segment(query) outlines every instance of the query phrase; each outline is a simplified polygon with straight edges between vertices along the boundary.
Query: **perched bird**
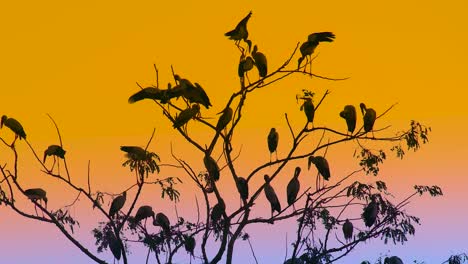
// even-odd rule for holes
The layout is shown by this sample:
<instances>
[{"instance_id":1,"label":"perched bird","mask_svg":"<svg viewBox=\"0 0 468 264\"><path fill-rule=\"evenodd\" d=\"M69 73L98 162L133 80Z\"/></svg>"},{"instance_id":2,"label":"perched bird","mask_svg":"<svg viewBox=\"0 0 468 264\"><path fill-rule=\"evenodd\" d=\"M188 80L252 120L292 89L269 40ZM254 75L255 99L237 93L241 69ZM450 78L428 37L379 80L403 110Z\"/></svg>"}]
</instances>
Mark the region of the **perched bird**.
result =
<instances>
[{"instance_id":1,"label":"perched bird","mask_svg":"<svg viewBox=\"0 0 468 264\"><path fill-rule=\"evenodd\" d=\"M211 156L207 155L205 155L203 160L204 162L205 167L207 170L211 181L218 181L220 177L220 171L219 167L216 162Z\"/></svg>"},{"instance_id":2,"label":"perched bird","mask_svg":"<svg viewBox=\"0 0 468 264\"><path fill-rule=\"evenodd\" d=\"M170 222L168 217L163 213L157 213L153 221L153 225L156 226L160 226L167 234L170 230Z\"/></svg>"},{"instance_id":3,"label":"perched bird","mask_svg":"<svg viewBox=\"0 0 468 264\"><path fill-rule=\"evenodd\" d=\"M316 166L316 167L318 171L322 176L324 179L328 181L330 179L331 173L330 175L330 170L328 162L324 157L320 156L310 156L308 160L308 168L309 170L312 163Z\"/></svg>"},{"instance_id":4,"label":"perched bird","mask_svg":"<svg viewBox=\"0 0 468 264\"><path fill-rule=\"evenodd\" d=\"M378 205L374 198L372 198L372 200L364 209L362 215L364 222L367 227L371 227L375 222L377 218L379 207L378 209Z\"/></svg>"},{"instance_id":5,"label":"perched bird","mask_svg":"<svg viewBox=\"0 0 468 264\"><path fill-rule=\"evenodd\" d=\"M214 206L213 206L211 214L211 219L213 223L217 223L220 220L222 216L225 212L225 204L223 200L222 199Z\"/></svg>"},{"instance_id":6,"label":"perched bird","mask_svg":"<svg viewBox=\"0 0 468 264\"><path fill-rule=\"evenodd\" d=\"M271 207L271 212L273 218L273 212L276 211L279 213L281 212L281 206L277 196L273 188L270 184L270 180L269 176L265 174L264 177L265 183L264 192L266 196L266 197L270 203Z\"/></svg>"},{"instance_id":7,"label":"perched bird","mask_svg":"<svg viewBox=\"0 0 468 264\"><path fill-rule=\"evenodd\" d=\"M271 161L271 156L274 151L276 155L276 159L278 159L277 154L277 148L279 139L279 135L275 128L271 128L267 138L268 147L270 152L270 163Z\"/></svg>"},{"instance_id":8,"label":"perched bird","mask_svg":"<svg viewBox=\"0 0 468 264\"><path fill-rule=\"evenodd\" d=\"M31 201L35 201L35 202L39 201L43 200L47 208L47 205L48 199L46 195L46 191L40 188L31 188L33 189L28 189L24 191L24 193Z\"/></svg>"},{"instance_id":9,"label":"perched bird","mask_svg":"<svg viewBox=\"0 0 468 264\"><path fill-rule=\"evenodd\" d=\"M344 118L346 121L348 132L353 133L355 129L356 125L356 110L354 106L352 105L346 105L344 108L344 110L340 112L340 117Z\"/></svg>"},{"instance_id":10,"label":"perched bird","mask_svg":"<svg viewBox=\"0 0 468 264\"><path fill-rule=\"evenodd\" d=\"M250 18L252 14L251 10L248 15L241 20L234 29L226 33L225 32L225 36L229 37L229 39L235 40L235 44L239 47L239 44L240 40L243 40L248 44L249 48L249 52L251 48L251 44L252 44L250 40L248 40L248 36L247 23Z\"/></svg>"},{"instance_id":11,"label":"perched bird","mask_svg":"<svg viewBox=\"0 0 468 264\"><path fill-rule=\"evenodd\" d=\"M246 58L242 58L240 62L239 63L238 70L238 74L240 78L243 78L245 73L249 71L253 68L254 64L254 61L251 56L247 56Z\"/></svg>"},{"instance_id":12,"label":"perched bird","mask_svg":"<svg viewBox=\"0 0 468 264\"><path fill-rule=\"evenodd\" d=\"M144 149L140 147L136 146L121 146L120 149L125 152L127 153L126 156L131 159L134 160L146 160L147 158L147 154L148 152Z\"/></svg>"},{"instance_id":13,"label":"perched bird","mask_svg":"<svg viewBox=\"0 0 468 264\"><path fill-rule=\"evenodd\" d=\"M109 215L111 218L116 214L117 214L120 209L122 209L126 201L126 191L124 191L122 195L118 196L112 201L111 206L109 210Z\"/></svg>"},{"instance_id":14,"label":"perched bird","mask_svg":"<svg viewBox=\"0 0 468 264\"><path fill-rule=\"evenodd\" d=\"M0 122L0 127L1 129L4 125L12 130L15 134L15 141L19 136L20 140L22 139L26 139L26 134L22 126L17 120L13 118L9 118L5 115L3 115Z\"/></svg>"},{"instance_id":15,"label":"perched bird","mask_svg":"<svg viewBox=\"0 0 468 264\"><path fill-rule=\"evenodd\" d=\"M210 101L205 91L198 83L192 84L189 80L181 78L179 75L174 75L175 80L179 82L178 86L174 87L175 90L179 93L191 103L198 103L204 106L208 109L211 105Z\"/></svg>"},{"instance_id":16,"label":"perched bird","mask_svg":"<svg viewBox=\"0 0 468 264\"><path fill-rule=\"evenodd\" d=\"M386 257L384 260L384 264L404 264L402 260L398 257L397 256L394 256L390 257Z\"/></svg>"},{"instance_id":17,"label":"perched bird","mask_svg":"<svg viewBox=\"0 0 468 264\"><path fill-rule=\"evenodd\" d=\"M129 97L128 102L129 103L131 104L139 101L145 99L162 100L164 95L163 94L164 92L158 88L152 87L146 87L148 88L144 88L136 93Z\"/></svg>"},{"instance_id":18,"label":"perched bird","mask_svg":"<svg viewBox=\"0 0 468 264\"><path fill-rule=\"evenodd\" d=\"M309 123L313 123L315 111L315 108L312 101L312 98L308 97L306 98L304 98L304 102L301 107L300 110L303 110L307 118L307 122Z\"/></svg>"},{"instance_id":19,"label":"perched bird","mask_svg":"<svg viewBox=\"0 0 468 264\"><path fill-rule=\"evenodd\" d=\"M360 104L361 111L363 115L364 123L364 128L365 132L369 132L373 130L373 128L376 118L376 112L375 110L371 108L367 108L365 104L363 103Z\"/></svg>"},{"instance_id":20,"label":"perched bird","mask_svg":"<svg viewBox=\"0 0 468 264\"><path fill-rule=\"evenodd\" d=\"M64 156L66 152L61 146L57 145L50 145L44 152L43 163L45 163L47 155L48 156L56 156L60 158L64 159Z\"/></svg>"},{"instance_id":21,"label":"perched bird","mask_svg":"<svg viewBox=\"0 0 468 264\"><path fill-rule=\"evenodd\" d=\"M299 176L301 172L301 168L296 166L293 178L290 181L287 186L287 197L288 205L294 204L295 201L298 193L300 189L300 183L298 179Z\"/></svg>"},{"instance_id":22,"label":"perched bird","mask_svg":"<svg viewBox=\"0 0 468 264\"><path fill-rule=\"evenodd\" d=\"M232 119L233 115L233 111L229 106L222 111L219 114L223 113L222 114L218 120L216 127L216 130L218 133L226 127Z\"/></svg>"},{"instance_id":23,"label":"perched bird","mask_svg":"<svg viewBox=\"0 0 468 264\"><path fill-rule=\"evenodd\" d=\"M122 250L121 246L119 242L115 236L112 232L110 232L109 239L109 248L110 248L112 253L117 260L120 260L121 256Z\"/></svg>"},{"instance_id":24,"label":"perched bird","mask_svg":"<svg viewBox=\"0 0 468 264\"><path fill-rule=\"evenodd\" d=\"M257 45L255 45L251 54L252 54L254 61L259 73L259 75L261 78L265 78L267 76L268 72L267 61L266 56L262 53L257 51Z\"/></svg>"},{"instance_id":25,"label":"perched bird","mask_svg":"<svg viewBox=\"0 0 468 264\"><path fill-rule=\"evenodd\" d=\"M240 195L241 199L245 200L248 199L249 193L248 183L246 179L242 177L237 177L236 182L236 186Z\"/></svg>"},{"instance_id":26,"label":"perched bird","mask_svg":"<svg viewBox=\"0 0 468 264\"><path fill-rule=\"evenodd\" d=\"M175 128L179 128L185 125L191 119L196 117L200 112L200 108L199 104L193 104L192 106L187 108L187 109L182 110L176 118L175 118L173 126Z\"/></svg>"},{"instance_id":27,"label":"perched bird","mask_svg":"<svg viewBox=\"0 0 468 264\"><path fill-rule=\"evenodd\" d=\"M346 219L345 223L344 223L342 228L344 236L344 237L347 242L351 240L353 235L353 224L348 220L350 219Z\"/></svg>"},{"instance_id":28,"label":"perched bird","mask_svg":"<svg viewBox=\"0 0 468 264\"><path fill-rule=\"evenodd\" d=\"M194 251L196 244L196 242L193 236L183 235L184 240L184 246L187 252L189 252L192 256L194 255Z\"/></svg>"},{"instance_id":29,"label":"perched bird","mask_svg":"<svg viewBox=\"0 0 468 264\"><path fill-rule=\"evenodd\" d=\"M317 33L313 33L308 36L308 41L303 43L300 48L301 55L302 55L298 60L298 67L299 69L301 62L306 58L308 62L309 61L311 62L310 58L313 53L320 42L331 42L334 40L335 36L332 32L319 32Z\"/></svg>"},{"instance_id":30,"label":"perched bird","mask_svg":"<svg viewBox=\"0 0 468 264\"><path fill-rule=\"evenodd\" d=\"M135 223L137 223L144 219L151 217L153 217L153 221L154 220L155 214L151 206L141 206L137 211L134 218Z\"/></svg>"}]
</instances>

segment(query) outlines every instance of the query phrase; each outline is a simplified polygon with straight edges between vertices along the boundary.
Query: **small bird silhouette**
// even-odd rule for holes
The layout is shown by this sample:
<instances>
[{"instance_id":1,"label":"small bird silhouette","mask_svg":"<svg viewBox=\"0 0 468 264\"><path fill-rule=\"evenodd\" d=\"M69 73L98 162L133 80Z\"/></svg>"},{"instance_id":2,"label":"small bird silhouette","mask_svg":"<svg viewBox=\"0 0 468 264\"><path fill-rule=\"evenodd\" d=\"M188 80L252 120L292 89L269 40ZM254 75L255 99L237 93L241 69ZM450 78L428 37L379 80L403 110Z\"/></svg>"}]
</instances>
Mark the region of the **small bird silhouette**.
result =
<instances>
[{"instance_id":1,"label":"small bird silhouette","mask_svg":"<svg viewBox=\"0 0 468 264\"><path fill-rule=\"evenodd\" d=\"M205 155L203 160L204 162L205 168L207 169L210 179L210 181L218 181L220 177L220 171L219 167L216 162L211 156L207 155Z\"/></svg>"},{"instance_id":2,"label":"small bird silhouette","mask_svg":"<svg viewBox=\"0 0 468 264\"><path fill-rule=\"evenodd\" d=\"M320 42L331 42L334 40L335 36L332 32L319 32L317 33L313 33L308 36L308 41L304 42L300 47L301 56L298 60L298 68L299 68L303 60L306 59L306 66L308 62L311 68L311 56L314 52L316 47L318 46ZM306 68L304 68L305 72Z\"/></svg>"},{"instance_id":3,"label":"small bird silhouette","mask_svg":"<svg viewBox=\"0 0 468 264\"><path fill-rule=\"evenodd\" d=\"M360 104L361 111L363 115L364 124L364 128L365 132L369 132L373 130L373 128L376 118L376 112L375 110L371 108L367 108L365 104L363 103Z\"/></svg>"},{"instance_id":4,"label":"small bird silhouette","mask_svg":"<svg viewBox=\"0 0 468 264\"><path fill-rule=\"evenodd\" d=\"M257 45L255 45L251 54L254 60L254 61L259 73L259 75L261 78L265 78L267 76L268 72L267 59L265 55L263 53L259 52L258 53Z\"/></svg>"},{"instance_id":5,"label":"small bird silhouette","mask_svg":"<svg viewBox=\"0 0 468 264\"><path fill-rule=\"evenodd\" d=\"M273 212L276 211L279 213L281 212L281 206L278 198L273 188L270 184L270 179L268 175L264 175L265 184L264 191L265 194L267 199L270 203L271 207L271 217L273 217Z\"/></svg>"},{"instance_id":6,"label":"small bird silhouette","mask_svg":"<svg viewBox=\"0 0 468 264\"><path fill-rule=\"evenodd\" d=\"M373 196L371 199L371 201L364 209L362 215L364 222L367 227L371 227L376 221L379 209L379 207Z\"/></svg>"},{"instance_id":7,"label":"small bird silhouette","mask_svg":"<svg viewBox=\"0 0 468 264\"><path fill-rule=\"evenodd\" d=\"M267 138L268 147L270 152L270 164L271 162L271 156L274 151L276 155L276 160L278 160L277 152L277 148L279 139L279 135L275 128L271 128Z\"/></svg>"},{"instance_id":8,"label":"small bird silhouette","mask_svg":"<svg viewBox=\"0 0 468 264\"><path fill-rule=\"evenodd\" d=\"M342 228L345 240L348 242L352 239L353 233L353 224L348 220L350 219L346 219L345 223L344 223Z\"/></svg>"},{"instance_id":9,"label":"small bird silhouette","mask_svg":"<svg viewBox=\"0 0 468 264\"><path fill-rule=\"evenodd\" d=\"M300 183L298 179L299 176L301 172L301 168L296 166L293 178L290 181L287 186L287 197L288 205L290 205L292 204L295 211L294 205L297 195L300 189Z\"/></svg>"},{"instance_id":10,"label":"small bird silhouette","mask_svg":"<svg viewBox=\"0 0 468 264\"><path fill-rule=\"evenodd\" d=\"M126 191L125 191L121 194L123 195L118 196L112 201L111 206L109 210L109 215L111 218L119 212L123 207L126 201Z\"/></svg>"},{"instance_id":11,"label":"small bird silhouette","mask_svg":"<svg viewBox=\"0 0 468 264\"><path fill-rule=\"evenodd\" d=\"M50 145L44 152L43 163L45 163L47 156L56 156L60 158L64 159L64 156L66 152L61 146L57 145Z\"/></svg>"},{"instance_id":12,"label":"small bird silhouette","mask_svg":"<svg viewBox=\"0 0 468 264\"><path fill-rule=\"evenodd\" d=\"M246 179L242 177L237 177L236 182L236 186L240 195L241 199L245 200L248 199L249 193L248 183Z\"/></svg>"},{"instance_id":13,"label":"small bird silhouette","mask_svg":"<svg viewBox=\"0 0 468 264\"><path fill-rule=\"evenodd\" d=\"M9 118L5 115L3 115L0 122L0 128L2 128L4 126L8 127L15 135L15 141L14 139L13 144L19 136L20 141L22 139L26 139L26 134L21 124L17 120L13 118Z\"/></svg>"},{"instance_id":14,"label":"small bird silhouette","mask_svg":"<svg viewBox=\"0 0 468 264\"><path fill-rule=\"evenodd\" d=\"M356 108L352 105L346 105L344 108L344 110L340 112L340 117L344 118L346 122L347 126L347 131L351 133L351 135L354 131L356 126L356 118L357 120Z\"/></svg>"},{"instance_id":15,"label":"small bird silhouette","mask_svg":"<svg viewBox=\"0 0 468 264\"><path fill-rule=\"evenodd\" d=\"M236 46L240 48L239 44L241 39L243 40L248 44L250 52L252 42L248 39L249 32L248 34L247 25L248 21L250 18L252 14L251 10L248 15L241 20L234 29L226 33L225 32L225 36L229 37L229 39L235 40L235 42Z\"/></svg>"}]
</instances>

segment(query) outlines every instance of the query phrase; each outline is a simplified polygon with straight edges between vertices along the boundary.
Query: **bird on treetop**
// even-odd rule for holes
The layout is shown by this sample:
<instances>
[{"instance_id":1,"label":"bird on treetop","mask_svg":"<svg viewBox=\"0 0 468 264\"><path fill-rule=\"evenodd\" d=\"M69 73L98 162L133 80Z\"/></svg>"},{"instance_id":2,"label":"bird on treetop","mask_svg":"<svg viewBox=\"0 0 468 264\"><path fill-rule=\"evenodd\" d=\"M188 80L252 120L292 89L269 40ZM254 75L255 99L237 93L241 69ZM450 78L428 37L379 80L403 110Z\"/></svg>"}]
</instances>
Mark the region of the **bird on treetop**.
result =
<instances>
[{"instance_id":1,"label":"bird on treetop","mask_svg":"<svg viewBox=\"0 0 468 264\"><path fill-rule=\"evenodd\" d=\"M324 179L328 181L330 179L331 173L330 175L330 170L328 162L324 157L320 156L310 156L308 160L308 168L309 170L312 163L316 166L316 167L318 171L322 176Z\"/></svg>"},{"instance_id":2,"label":"bird on treetop","mask_svg":"<svg viewBox=\"0 0 468 264\"><path fill-rule=\"evenodd\" d=\"M273 212L276 211L279 213L281 212L281 206L278 198L273 188L270 184L270 180L269 176L265 174L264 177L265 183L264 192L267 199L270 203L271 207L271 217L273 217Z\"/></svg>"},{"instance_id":3,"label":"bird on treetop","mask_svg":"<svg viewBox=\"0 0 468 264\"><path fill-rule=\"evenodd\" d=\"M126 201L126 191L125 191L121 194L123 195L118 196L112 201L111 206L109 210L109 215L111 218L119 212L123 207Z\"/></svg>"},{"instance_id":4,"label":"bird on treetop","mask_svg":"<svg viewBox=\"0 0 468 264\"><path fill-rule=\"evenodd\" d=\"M240 40L244 40L248 45L250 51L252 43L248 38L249 32L248 34L247 25L248 21L250 18L252 14L251 10L248 15L241 20L236 26L235 29L225 33L225 36L229 37L229 39L235 40L235 42L236 46L240 48L239 44Z\"/></svg>"},{"instance_id":5,"label":"bird on treetop","mask_svg":"<svg viewBox=\"0 0 468 264\"><path fill-rule=\"evenodd\" d=\"M17 120L13 118L9 118L5 115L3 115L0 122L0 128L2 128L4 126L8 127L15 135L15 139L13 143L15 142L18 137L19 137L20 141L22 139L26 139L26 134L21 124Z\"/></svg>"},{"instance_id":6,"label":"bird on treetop","mask_svg":"<svg viewBox=\"0 0 468 264\"><path fill-rule=\"evenodd\" d=\"M46 191L41 188L31 188L33 189L28 189L24 191L24 194L32 201L36 201L36 202L41 200L44 201L45 205L47 206L48 199L46 195Z\"/></svg>"},{"instance_id":7,"label":"bird on treetop","mask_svg":"<svg viewBox=\"0 0 468 264\"><path fill-rule=\"evenodd\" d=\"M275 128L271 128L267 138L268 147L270 152L270 164L271 162L271 156L274 151L276 155L276 159L278 159L277 152L277 148L279 140L279 135Z\"/></svg>"},{"instance_id":8,"label":"bird on treetop","mask_svg":"<svg viewBox=\"0 0 468 264\"><path fill-rule=\"evenodd\" d=\"M248 183L246 179L242 177L237 177L236 180L236 186L240 195L241 199L245 200L248 199L249 193Z\"/></svg>"},{"instance_id":9,"label":"bird on treetop","mask_svg":"<svg viewBox=\"0 0 468 264\"><path fill-rule=\"evenodd\" d=\"M288 205L293 205L293 209L294 207L294 203L296 199L298 193L300 189L300 183L298 179L298 178L301 172L301 168L296 166L293 178L290 181L287 186L287 197Z\"/></svg>"},{"instance_id":10,"label":"bird on treetop","mask_svg":"<svg viewBox=\"0 0 468 264\"><path fill-rule=\"evenodd\" d=\"M47 156L56 156L60 158L64 159L64 156L66 152L61 146L57 145L50 145L44 152L43 163L45 163Z\"/></svg>"},{"instance_id":11,"label":"bird on treetop","mask_svg":"<svg viewBox=\"0 0 468 264\"><path fill-rule=\"evenodd\" d=\"M317 33L313 33L308 36L308 40L301 45L300 48L301 56L298 60L298 69L300 66L302 61L305 59L307 60L307 63L311 64L312 61L310 57L314 52L316 48L319 44L321 42L331 42L335 39L335 35L331 32L319 32ZM304 72L305 70L307 68L304 68Z\"/></svg>"},{"instance_id":12,"label":"bird on treetop","mask_svg":"<svg viewBox=\"0 0 468 264\"><path fill-rule=\"evenodd\" d=\"M259 75L261 78L265 78L267 76L268 72L267 60L266 56L262 53L257 51L257 45L255 45L251 54L254 60L254 61L259 73Z\"/></svg>"},{"instance_id":13,"label":"bird on treetop","mask_svg":"<svg viewBox=\"0 0 468 264\"><path fill-rule=\"evenodd\" d=\"M340 112L340 117L344 118L346 122L347 126L347 131L351 133L351 135L354 131L356 126L356 116L357 116L356 112L356 108L352 105L346 105L344 108L344 110Z\"/></svg>"},{"instance_id":14,"label":"bird on treetop","mask_svg":"<svg viewBox=\"0 0 468 264\"><path fill-rule=\"evenodd\" d=\"M348 242L352 239L353 233L353 224L348 220L350 219L346 219L345 223L344 223L342 228L345 240Z\"/></svg>"},{"instance_id":15,"label":"bird on treetop","mask_svg":"<svg viewBox=\"0 0 468 264\"><path fill-rule=\"evenodd\" d=\"M365 132L369 132L373 130L373 128L376 118L376 112L375 110L371 108L367 108L365 104L363 103L360 104L361 111L363 115L364 127Z\"/></svg>"},{"instance_id":16,"label":"bird on treetop","mask_svg":"<svg viewBox=\"0 0 468 264\"><path fill-rule=\"evenodd\" d=\"M216 131L219 133L227 126L232 119L233 115L233 112L232 108L228 107L222 111L217 114L222 114L219 118L216 127Z\"/></svg>"}]
</instances>

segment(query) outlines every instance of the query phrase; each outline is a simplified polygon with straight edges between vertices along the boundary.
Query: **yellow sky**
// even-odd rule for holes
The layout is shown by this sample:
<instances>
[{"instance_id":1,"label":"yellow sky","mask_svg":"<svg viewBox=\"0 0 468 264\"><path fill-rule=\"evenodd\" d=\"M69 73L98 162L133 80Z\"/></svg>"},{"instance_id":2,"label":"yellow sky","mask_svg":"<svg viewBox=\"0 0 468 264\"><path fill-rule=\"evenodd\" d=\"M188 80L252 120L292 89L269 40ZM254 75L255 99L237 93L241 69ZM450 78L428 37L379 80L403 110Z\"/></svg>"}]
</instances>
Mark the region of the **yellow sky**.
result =
<instances>
[{"instance_id":1,"label":"yellow sky","mask_svg":"<svg viewBox=\"0 0 468 264\"><path fill-rule=\"evenodd\" d=\"M259 91L249 99L244 122L239 128L246 160L257 153L268 158L265 139L270 127L280 127L281 141L287 144L289 134L283 119L287 111L296 127L301 127L304 118L294 97L303 88L314 89L319 95L329 88L332 92L316 120L320 124L344 129L344 121L337 116L345 104L365 102L380 113L395 102L399 104L382 122L394 124L394 129L404 129L412 118L426 123L433 128L431 143L420 152L400 164L407 174L416 174L418 180L425 180L418 170L436 183L446 187L449 197L461 196L460 180L466 183L464 163L467 155L468 143L466 139L468 112L466 105L468 78L466 73L468 57L468 22L466 18L467 1L393 1L386 3L371 1L307 1L287 2L259 1L234 1L230 3L215 1L80 1L74 3L59 1L4 2L0 8L1 37L0 46L0 114L7 114L21 121L31 142L40 149L57 141L54 130L45 113L51 114L59 124L77 178L86 171L86 161L91 158L97 175L118 173L122 157L118 145L144 145L152 130L156 128L155 150L168 160L169 141L181 152L191 153L179 136L161 116L161 112L151 101L128 105L127 98L139 89L134 82L147 86L155 84L153 62L159 67L160 86L165 87L168 81L172 81L170 66L183 76L202 85L210 96L213 106L209 111L202 110L204 116L215 117L230 94L238 89L237 64L239 54L232 42L223 35L251 10L253 14L248 26L251 38L267 56L270 69L278 67L290 54L298 42L304 41L310 32L331 31L337 35L335 42L322 44L317 50L319 55L314 64L314 73L335 77L351 77L345 82L331 82L298 76ZM195 126L193 133L202 138L204 132ZM280 152L288 147L280 144Z\"/></svg>"}]
</instances>

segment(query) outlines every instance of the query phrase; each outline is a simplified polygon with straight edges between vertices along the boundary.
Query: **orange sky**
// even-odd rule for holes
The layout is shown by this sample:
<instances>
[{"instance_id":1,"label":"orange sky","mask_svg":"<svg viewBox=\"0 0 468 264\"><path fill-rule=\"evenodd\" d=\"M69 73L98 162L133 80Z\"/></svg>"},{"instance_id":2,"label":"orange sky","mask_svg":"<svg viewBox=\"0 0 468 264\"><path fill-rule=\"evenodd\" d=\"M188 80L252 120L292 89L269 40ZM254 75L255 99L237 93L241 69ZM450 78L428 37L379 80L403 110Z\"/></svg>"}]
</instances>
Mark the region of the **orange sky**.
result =
<instances>
[{"instance_id":1,"label":"orange sky","mask_svg":"<svg viewBox=\"0 0 468 264\"><path fill-rule=\"evenodd\" d=\"M179 74L202 85L210 96L213 106L209 111L203 110L203 116L214 117L221 110L229 95L238 89L237 64L239 55L232 42L222 36L252 9L253 14L248 26L251 38L267 56L270 69L278 67L290 54L297 42L304 41L310 32L331 31L337 35L335 42L321 45L313 67L315 73L332 77L351 77L344 82L332 82L299 76L278 83L251 96L246 107L245 119L239 127L238 141L242 141L242 157L238 160L245 172L259 164L252 161L253 156L267 162L268 152L265 139L270 127L277 127L280 133L279 155L286 153L290 139L283 115L287 112L295 127L301 127L304 118L294 97L304 88L312 89L321 95L328 89L332 91L316 118L316 123L345 130L344 121L337 116L345 104L365 102L379 113L395 103L399 105L375 126L382 127L392 123L394 131L406 128L412 118L433 127L429 144L416 154L410 153L404 161L389 160L382 175L399 191L406 192L416 183L441 185L446 195L435 200L416 200L410 208L423 219L423 226L414 241L425 236L427 225L434 227L443 220L451 227L449 231L437 230L439 238L460 240L468 234L462 226L468 219L468 213L449 218L441 214L463 206L467 198L463 188L467 181L464 165L468 153L466 100L468 48L467 1L401 1L384 3L372 1L299 1L277 4L270 1L236 1L230 4L194 1L141 1L137 3L120 1L82 1L75 3L56 1L4 2L0 9L2 32L0 68L0 113L15 117L23 124L30 142L41 151L49 144L57 143L55 132L45 113L51 114L60 126L73 175L78 182L85 182L87 160L91 159L93 176L98 189L117 192L129 184L128 177L121 168L122 154L117 148L121 145L144 145L155 127L156 137L151 149L160 154L164 162L172 162L169 152L171 141L175 150L189 160L195 151L186 145L152 102L146 101L131 105L127 103L128 97L139 89L134 82L147 86L155 83L153 63L158 65L161 87L172 81L170 66ZM44 179L36 165L30 166L31 155L27 153L23 159L24 183L49 186L58 191L56 182ZM352 148L339 152L331 150L329 155L338 157L333 163L339 172L350 171L348 159L352 160ZM64 194L50 192L51 205L62 206ZM200 138L206 138L201 127L192 125L193 134ZM441 253L448 256L455 246L447 246ZM0 231L15 229L0 222ZM5 130L0 130L0 137L12 138ZM190 193L191 185L183 185L182 189ZM5 160L4 149L0 149L0 160ZM25 144L19 144L19 149L24 152ZM0 241L0 246L5 247L5 241Z\"/></svg>"}]
</instances>

